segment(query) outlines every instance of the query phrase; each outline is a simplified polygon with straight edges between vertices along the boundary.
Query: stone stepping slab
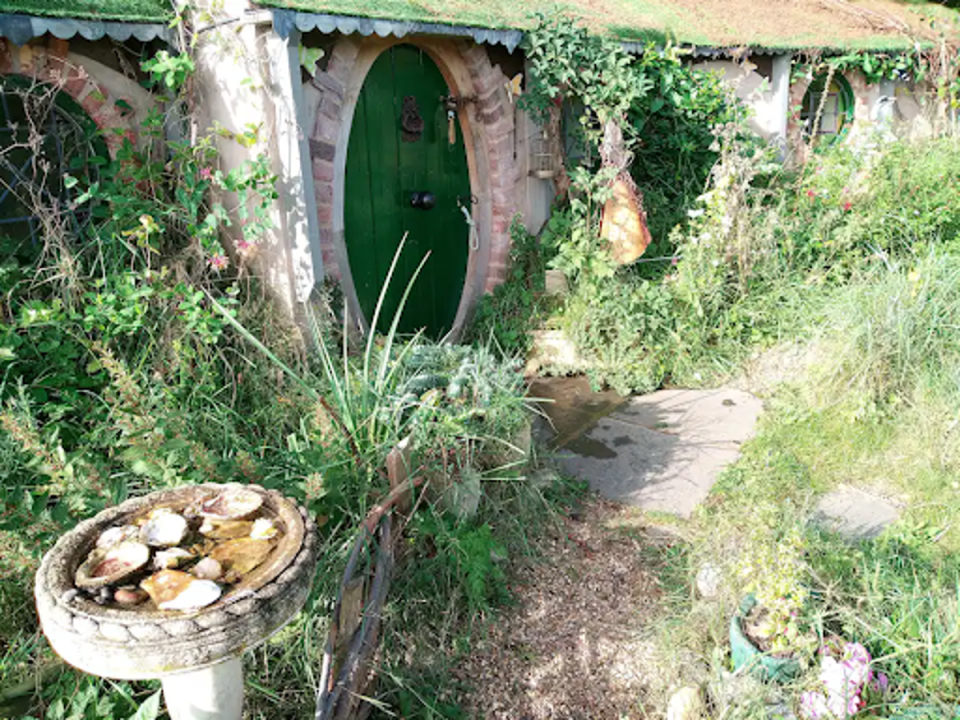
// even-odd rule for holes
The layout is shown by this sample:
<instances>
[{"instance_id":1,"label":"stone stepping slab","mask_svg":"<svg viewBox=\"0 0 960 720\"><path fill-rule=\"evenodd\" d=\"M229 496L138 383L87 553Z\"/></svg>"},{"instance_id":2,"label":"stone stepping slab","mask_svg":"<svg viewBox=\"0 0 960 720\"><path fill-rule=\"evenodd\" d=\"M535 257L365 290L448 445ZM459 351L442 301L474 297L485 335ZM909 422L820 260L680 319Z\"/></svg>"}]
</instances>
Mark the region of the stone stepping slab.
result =
<instances>
[{"instance_id":1,"label":"stone stepping slab","mask_svg":"<svg viewBox=\"0 0 960 720\"><path fill-rule=\"evenodd\" d=\"M563 470L585 481L602 496L647 510L665 512L686 518L706 498L721 470L739 457L741 444L752 436L763 405L759 399L741 390L724 388L713 390L664 390L614 403L606 395L599 404L580 388L571 403L570 392L558 381L545 387L543 383L533 386L532 395L560 397L555 405L544 404L543 409L553 422L558 434L557 460ZM582 408L600 409L601 417Z\"/></svg>"},{"instance_id":2,"label":"stone stepping slab","mask_svg":"<svg viewBox=\"0 0 960 720\"><path fill-rule=\"evenodd\" d=\"M819 524L826 529L837 533L848 540L855 541L875 538L882 533L885 528L900 519L900 508L891 501L870 492L851 486L843 485L821 497L818 503L814 519Z\"/></svg>"}]
</instances>

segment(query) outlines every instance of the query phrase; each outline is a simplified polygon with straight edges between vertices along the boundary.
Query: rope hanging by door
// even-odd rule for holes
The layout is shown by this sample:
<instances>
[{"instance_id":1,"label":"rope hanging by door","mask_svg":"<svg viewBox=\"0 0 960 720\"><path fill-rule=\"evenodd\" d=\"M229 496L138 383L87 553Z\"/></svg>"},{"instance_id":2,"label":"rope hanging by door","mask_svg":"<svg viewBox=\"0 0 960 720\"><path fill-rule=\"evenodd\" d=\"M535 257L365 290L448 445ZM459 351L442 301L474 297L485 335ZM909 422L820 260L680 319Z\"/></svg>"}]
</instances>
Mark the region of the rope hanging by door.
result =
<instances>
[{"instance_id":1,"label":"rope hanging by door","mask_svg":"<svg viewBox=\"0 0 960 720\"><path fill-rule=\"evenodd\" d=\"M470 248L475 251L479 249L479 236L475 221L473 219L470 209L462 205L458 201L458 205L465 219L465 221L469 229Z\"/></svg>"}]
</instances>

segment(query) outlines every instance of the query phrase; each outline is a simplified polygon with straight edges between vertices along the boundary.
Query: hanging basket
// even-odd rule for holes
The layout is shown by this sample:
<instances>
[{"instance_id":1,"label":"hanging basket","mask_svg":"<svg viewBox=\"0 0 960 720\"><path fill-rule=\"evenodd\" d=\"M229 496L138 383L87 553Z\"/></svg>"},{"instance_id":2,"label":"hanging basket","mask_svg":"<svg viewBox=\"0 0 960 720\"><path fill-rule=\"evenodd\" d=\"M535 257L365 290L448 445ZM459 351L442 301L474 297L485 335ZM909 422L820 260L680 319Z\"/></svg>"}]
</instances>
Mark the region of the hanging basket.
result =
<instances>
[{"instance_id":1,"label":"hanging basket","mask_svg":"<svg viewBox=\"0 0 960 720\"><path fill-rule=\"evenodd\" d=\"M632 263L642 255L651 242L651 236L647 227L638 192L630 181L621 177L615 181L613 188L613 196L604 204L601 228L601 238L609 242L612 255L615 261L623 265Z\"/></svg>"}]
</instances>

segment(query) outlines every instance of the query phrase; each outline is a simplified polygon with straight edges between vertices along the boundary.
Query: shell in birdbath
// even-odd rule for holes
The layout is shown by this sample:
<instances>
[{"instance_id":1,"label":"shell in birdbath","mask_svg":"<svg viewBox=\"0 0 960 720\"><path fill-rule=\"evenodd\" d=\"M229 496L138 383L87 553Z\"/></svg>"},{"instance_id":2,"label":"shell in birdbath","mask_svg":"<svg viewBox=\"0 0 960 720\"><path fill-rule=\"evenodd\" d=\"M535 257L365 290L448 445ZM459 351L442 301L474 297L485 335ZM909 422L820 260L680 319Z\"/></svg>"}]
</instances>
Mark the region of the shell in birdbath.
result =
<instances>
[{"instance_id":1,"label":"shell in birdbath","mask_svg":"<svg viewBox=\"0 0 960 720\"><path fill-rule=\"evenodd\" d=\"M305 510L279 493L254 485L206 484L158 491L107 509L65 534L45 556L35 584L39 617L52 646L66 661L94 674L125 679L156 678L218 664L261 642L291 619L307 598L319 548L314 526ZM138 551L148 559L139 569L115 580L110 565L100 566L105 559L116 559L116 550L134 527L137 533L161 510L183 517L187 528L180 542L170 547L143 547ZM201 534L202 507L215 510L239 490L260 494L262 503L250 516L242 519L246 536L218 539ZM93 587L82 584L94 573Z\"/></svg>"},{"instance_id":2,"label":"shell in birdbath","mask_svg":"<svg viewBox=\"0 0 960 720\"><path fill-rule=\"evenodd\" d=\"M265 492L234 485L218 486L218 492L188 493L181 502L163 502L126 517L95 536L94 549L75 573L74 586L96 604L129 612L149 612L157 610L193 611L207 606L259 579L277 547L285 544L285 524L279 524L275 507L264 505Z\"/></svg>"},{"instance_id":3,"label":"shell in birdbath","mask_svg":"<svg viewBox=\"0 0 960 720\"><path fill-rule=\"evenodd\" d=\"M139 538L140 528L135 525L124 525L110 528L102 533L97 540L96 547L106 549L125 541L134 541Z\"/></svg>"},{"instance_id":4,"label":"shell in birdbath","mask_svg":"<svg viewBox=\"0 0 960 720\"><path fill-rule=\"evenodd\" d=\"M210 580L219 580L223 575L223 569L221 563L212 558L208 557L202 559L193 567L191 571L194 576L201 579Z\"/></svg>"},{"instance_id":5,"label":"shell in birdbath","mask_svg":"<svg viewBox=\"0 0 960 720\"><path fill-rule=\"evenodd\" d=\"M154 556L153 565L157 570L170 569L174 569L196 556L187 550L178 547L174 547L156 552Z\"/></svg>"},{"instance_id":6,"label":"shell in birdbath","mask_svg":"<svg viewBox=\"0 0 960 720\"><path fill-rule=\"evenodd\" d=\"M175 610L188 611L201 609L217 601L222 593L220 586L210 580L200 579L187 573L176 570L161 570L140 583L141 587L146 591L157 608L161 610Z\"/></svg>"},{"instance_id":7,"label":"shell in birdbath","mask_svg":"<svg viewBox=\"0 0 960 720\"><path fill-rule=\"evenodd\" d=\"M259 518L253 522L249 533L249 537L256 540L266 540L276 537L279 531L274 522L269 518Z\"/></svg>"},{"instance_id":8,"label":"shell in birdbath","mask_svg":"<svg viewBox=\"0 0 960 720\"><path fill-rule=\"evenodd\" d=\"M144 590L130 586L126 586L118 589L114 592L114 601L121 606L131 607L139 604L143 602L148 598L148 594Z\"/></svg>"},{"instance_id":9,"label":"shell in birdbath","mask_svg":"<svg viewBox=\"0 0 960 720\"><path fill-rule=\"evenodd\" d=\"M230 520L219 522L206 518L200 527L199 532L206 537L215 540L227 540L249 536L254 525L254 521L244 520Z\"/></svg>"},{"instance_id":10,"label":"shell in birdbath","mask_svg":"<svg viewBox=\"0 0 960 720\"><path fill-rule=\"evenodd\" d=\"M220 563L224 570L224 579L239 578L249 573L264 562L274 547L273 543L267 540L248 538L240 538L227 541L219 545L211 552L210 557Z\"/></svg>"},{"instance_id":11,"label":"shell in birdbath","mask_svg":"<svg viewBox=\"0 0 960 720\"><path fill-rule=\"evenodd\" d=\"M215 521L242 520L250 518L260 509L263 499L258 493L244 489L238 486L228 487L216 496L201 503L199 510L201 516Z\"/></svg>"},{"instance_id":12,"label":"shell in birdbath","mask_svg":"<svg viewBox=\"0 0 960 720\"><path fill-rule=\"evenodd\" d=\"M168 508L160 508L150 513L140 530L140 541L152 547L170 547L178 545L186 535L188 528L187 519Z\"/></svg>"},{"instance_id":13,"label":"shell in birdbath","mask_svg":"<svg viewBox=\"0 0 960 720\"><path fill-rule=\"evenodd\" d=\"M95 548L77 570L75 578L76 587L90 589L102 588L120 581L137 572L147 564L150 558L150 549L142 543L126 541L107 548Z\"/></svg>"}]
</instances>

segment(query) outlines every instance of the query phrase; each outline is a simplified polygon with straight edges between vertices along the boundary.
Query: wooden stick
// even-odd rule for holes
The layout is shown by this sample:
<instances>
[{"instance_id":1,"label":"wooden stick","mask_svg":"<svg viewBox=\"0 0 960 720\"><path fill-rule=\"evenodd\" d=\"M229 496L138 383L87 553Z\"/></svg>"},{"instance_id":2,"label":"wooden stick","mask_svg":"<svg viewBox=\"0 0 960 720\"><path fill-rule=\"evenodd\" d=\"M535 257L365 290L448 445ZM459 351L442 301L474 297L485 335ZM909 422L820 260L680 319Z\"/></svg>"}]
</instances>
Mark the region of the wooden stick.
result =
<instances>
[{"instance_id":1,"label":"wooden stick","mask_svg":"<svg viewBox=\"0 0 960 720\"><path fill-rule=\"evenodd\" d=\"M368 533L372 534L376 528L384 514L404 498L404 494L415 488L419 487L424 481L424 477L416 477L410 479L394 488L382 502L371 509L363 523L363 526Z\"/></svg>"}]
</instances>

